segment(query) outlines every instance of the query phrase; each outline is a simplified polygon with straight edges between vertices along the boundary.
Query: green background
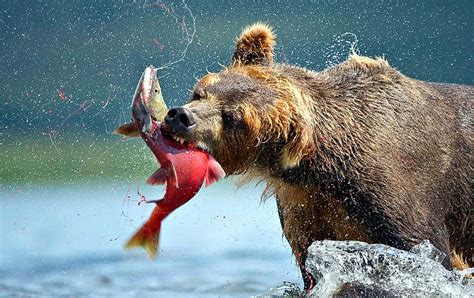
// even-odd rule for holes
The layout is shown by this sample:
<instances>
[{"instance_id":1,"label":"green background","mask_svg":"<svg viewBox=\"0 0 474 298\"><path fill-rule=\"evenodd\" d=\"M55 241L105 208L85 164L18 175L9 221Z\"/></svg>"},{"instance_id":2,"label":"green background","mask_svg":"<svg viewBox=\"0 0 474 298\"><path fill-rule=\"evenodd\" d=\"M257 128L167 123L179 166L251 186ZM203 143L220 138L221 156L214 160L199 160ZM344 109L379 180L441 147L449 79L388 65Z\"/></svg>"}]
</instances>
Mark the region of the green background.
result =
<instances>
[{"instance_id":1,"label":"green background","mask_svg":"<svg viewBox=\"0 0 474 298\"><path fill-rule=\"evenodd\" d=\"M194 16L196 33L183 60L160 71L163 93L170 106L184 104L196 79L209 71L218 71L229 62L235 38L243 27L257 21L263 21L273 26L277 34L276 60L319 70L345 60L354 44L359 53L370 56L385 56L391 65L409 76L424 80L455 83L474 84L473 50L474 46L474 1L327 1L188 1L187 5L193 16L180 1L0 1L0 67L1 85L0 180L2 187L12 188L27 184L49 182L74 183L78 181L127 180L144 180L156 167L153 158L140 139L124 141L110 133L114 128L129 119L131 97L142 69L149 64L160 66L178 59L186 44L182 22L191 30ZM58 89L64 92L64 101L58 94Z\"/></svg>"}]
</instances>

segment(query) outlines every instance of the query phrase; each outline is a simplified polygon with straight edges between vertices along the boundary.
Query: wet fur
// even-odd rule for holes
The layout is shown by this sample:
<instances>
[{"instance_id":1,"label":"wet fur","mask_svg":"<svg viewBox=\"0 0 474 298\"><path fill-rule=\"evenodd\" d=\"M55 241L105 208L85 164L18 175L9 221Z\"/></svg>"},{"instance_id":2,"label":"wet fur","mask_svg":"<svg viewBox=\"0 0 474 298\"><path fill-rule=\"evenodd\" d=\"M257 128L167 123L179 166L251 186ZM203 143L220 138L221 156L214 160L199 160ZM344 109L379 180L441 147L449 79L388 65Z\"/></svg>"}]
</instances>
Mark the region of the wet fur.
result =
<instances>
[{"instance_id":1,"label":"wet fur","mask_svg":"<svg viewBox=\"0 0 474 298\"><path fill-rule=\"evenodd\" d=\"M267 26L258 24L244 30L237 42L230 66L219 73L206 75L195 87L190 102L186 105L195 115L197 126L194 132L183 137L208 149L230 174L243 174L247 180L264 181L268 186L263 196L276 195L282 227L299 264L304 264L308 247L313 241L325 239L366 241L370 243L382 243L407 250L426 238L449 256L444 263L447 268L473 266L473 253L472 140L472 102L474 91L472 86L428 83L409 78L392 68L384 58L373 59L352 54L344 63L320 72L273 62L274 32Z\"/></svg>"}]
</instances>

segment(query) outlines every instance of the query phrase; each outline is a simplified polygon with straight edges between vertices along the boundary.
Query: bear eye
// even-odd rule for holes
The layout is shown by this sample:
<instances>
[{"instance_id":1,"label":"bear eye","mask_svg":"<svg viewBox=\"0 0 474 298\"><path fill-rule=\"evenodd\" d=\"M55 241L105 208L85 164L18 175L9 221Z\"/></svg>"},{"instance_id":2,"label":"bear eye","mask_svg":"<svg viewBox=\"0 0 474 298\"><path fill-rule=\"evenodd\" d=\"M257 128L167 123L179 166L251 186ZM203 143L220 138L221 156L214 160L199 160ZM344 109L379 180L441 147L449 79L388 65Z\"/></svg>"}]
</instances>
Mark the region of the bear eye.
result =
<instances>
[{"instance_id":1,"label":"bear eye","mask_svg":"<svg viewBox=\"0 0 474 298\"><path fill-rule=\"evenodd\" d=\"M223 111L222 113L222 117L223 125L224 129L234 129L240 127L241 125L239 121L236 116L232 113L227 111Z\"/></svg>"},{"instance_id":2,"label":"bear eye","mask_svg":"<svg viewBox=\"0 0 474 298\"><path fill-rule=\"evenodd\" d=\"M201 100L202 96L198 93L194 92L192 95L192 101L194 101Z\"/></svg>"},{"instance_id":3,"label":"bear eye","mask_svg":"<svg viewBox=\"0 0 474 298\"><path fill-rule=\"evenodd\" d=\"M198 89L194 91L193 91L192 95L192 99L190 100L194 101L198 101L201 100L206 97L205 94L206 93L202 90Z\"/></svg>"}]
</instances>

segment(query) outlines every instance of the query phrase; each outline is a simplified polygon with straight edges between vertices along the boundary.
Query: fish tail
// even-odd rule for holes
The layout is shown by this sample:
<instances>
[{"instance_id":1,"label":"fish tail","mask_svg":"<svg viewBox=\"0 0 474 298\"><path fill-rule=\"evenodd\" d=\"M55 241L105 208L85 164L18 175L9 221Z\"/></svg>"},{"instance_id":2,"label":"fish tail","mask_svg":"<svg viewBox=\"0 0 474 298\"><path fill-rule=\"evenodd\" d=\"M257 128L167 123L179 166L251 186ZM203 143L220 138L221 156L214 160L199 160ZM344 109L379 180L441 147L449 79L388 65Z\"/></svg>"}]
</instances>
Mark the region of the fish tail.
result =
<instances>
[{"instance_id":1,"label":"fish tail","mask_svg":"<svg viewBox=\"0 0 474 298\"><path fill-rule=\"evenodd\" d=\"M127 243L125 247L127 249L137 248L141 247L147 252L148 256L152 259L156 257L158 248L159 238L161 223L158 223L153 229L146 224L134 235L132 237Z\"/></svg>"}]
</instances>

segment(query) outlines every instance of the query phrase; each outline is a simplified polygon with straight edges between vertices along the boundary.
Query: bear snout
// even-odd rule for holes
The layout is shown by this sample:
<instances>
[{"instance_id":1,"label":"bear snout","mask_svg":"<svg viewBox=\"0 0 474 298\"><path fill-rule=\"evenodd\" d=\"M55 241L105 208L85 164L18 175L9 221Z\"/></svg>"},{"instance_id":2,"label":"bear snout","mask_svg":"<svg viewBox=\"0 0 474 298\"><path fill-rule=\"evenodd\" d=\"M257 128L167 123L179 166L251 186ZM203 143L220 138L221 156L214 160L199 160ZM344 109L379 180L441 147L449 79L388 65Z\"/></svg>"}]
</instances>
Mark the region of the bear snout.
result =
<instances>
[{"instance_id":1,"label":"bear snout","mask_svg":"<svg viewBox=\"0 0 474 298\"><path fill-rule=\"evenodd\" d=\"M190 110L184 107L177 107L169 110L165 118L165 122L168 127L174 132L181 135L186 135L190 133L196 126L193 114Z\"/></svg>"}]
</instances>

